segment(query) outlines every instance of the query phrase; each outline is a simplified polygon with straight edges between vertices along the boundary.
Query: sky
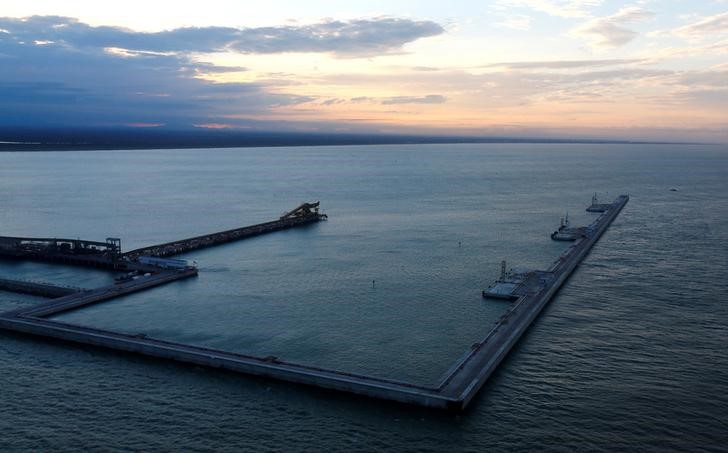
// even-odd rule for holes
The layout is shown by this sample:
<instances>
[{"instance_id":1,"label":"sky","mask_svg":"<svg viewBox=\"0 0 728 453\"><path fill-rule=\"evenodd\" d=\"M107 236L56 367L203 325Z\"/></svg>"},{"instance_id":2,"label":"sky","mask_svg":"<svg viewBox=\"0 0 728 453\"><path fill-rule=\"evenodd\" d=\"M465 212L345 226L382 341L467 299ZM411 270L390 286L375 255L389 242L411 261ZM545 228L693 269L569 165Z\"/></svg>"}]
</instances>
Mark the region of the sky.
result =
<instances>
[{"instance_id":1,"label":"sky","mask_svg":"<svg viewBox=\"0 0 728 453\"><path fill-rule=\"evenodd\" d=\"M728 142L728 0L513 0L471 1L467 0L255 1L208 0L204 2L3 0L0 4L0 126L52 126L408 133Z\"/></svg>"}]
</instances>

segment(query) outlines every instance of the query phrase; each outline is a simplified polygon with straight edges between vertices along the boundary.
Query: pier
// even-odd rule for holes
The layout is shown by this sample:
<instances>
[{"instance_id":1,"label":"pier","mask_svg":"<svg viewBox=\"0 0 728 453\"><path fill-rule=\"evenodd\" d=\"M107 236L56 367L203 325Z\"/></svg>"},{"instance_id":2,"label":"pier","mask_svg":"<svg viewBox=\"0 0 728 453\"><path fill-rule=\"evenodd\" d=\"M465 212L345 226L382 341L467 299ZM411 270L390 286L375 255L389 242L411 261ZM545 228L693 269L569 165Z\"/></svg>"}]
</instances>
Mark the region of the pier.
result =
<instances>
[{"instance_id":1,"label":"pier","mask_svg":"<svg viewBox=\"0 0 728 453\"><path fill-rule=\"evenodd\" d=\"M138 262L139 256L167 257L269 233L301 226L327 219L327 215L319 212L319 202L304 203L292 210L285 213L277 220L263 223L141 248L124 253L121 250L121 238L108 238L103 242L72 239L16 237L0 236L0 258L41 261L116 270L135 270L143 272L155 271L153 267L146 266Z\"/></svg>"},{"instance_id":2,"label":"pier","mask_svg":"<svg viewBox=\"0 0 728 453\"><path fill-rule=\"evenodd\" d=\"M451 394L457 398L462 407L466 406L550 300L587 254L628 202L629 195L621 195L603 211L593 224L586 228L586 235L579 238L545 271L530 271L513 290L516 300L501 318L491 332L481 341L475 344L472 350L461 359L451 376L446 377L447 385Z\"/></svg>"},{"instance_id":3,"label":"pier","mask_svg":"<svg viewBox=\"0 0 728 453\"><path fill-rule=\"evenodd\" d=\"M0 278L0 289L5 291L32 295L49 298L56 298L65 296L82 291L82 288L77 288L65 286L61 286L48 283L20 280L4 279Z\"/></svg>"},{"instance_id":4,"label":"pier","mask_svg":"<svg viewBox=\"0 0 728 453\"><path fill-rule=\"evenodd\" d=\"M78 292L41 304L0 314L0 328L34 335L236 372L419 406L457 411L464 410L501 362L628 202L629 196L623 195L604 208L600 215L546 271L524 271L507 286L494 291L495 285L482 293L485 298L497 293L498 298L512 301L506 311L491 330L479 341L473 344L450 368L437 385L427 386L292 363L273 357L258 357L150 338L143 333L114 332L48 320L50 316L198 274L193 267L175 270L158 269L153 275L95 290ZM132 259L134 255L167 256L258 234L253 230L238 229L184 240L129 252L127 259ZM279 229L311 222L314 214L319 217L317 204L302 204L302 211L287 213L272 226Z\"/></svg>"},{"instance_id":5,"label":"pier","mask_svg":"<svg viewBox=\"0 0 728 453\"><path fill-rule=\"evenodd\" d=\"M119 262L121 247L119 238L107 238L105 242L76 239L17 237L0 236L0 258L23 260L30 260L73 265L109 269L126 269L126 263Z\"/></svg>"},{"instance_id":6,"label":"pier","mask_svg":"<svg viewBox=\"0 0 728 453\"><path fill-rule=\"evenodd\" d=\"M117 283L92 290L84 290L61 297L55 298L48 302L31 306L11 312L14 316L40 318L51 316L130 294L178 280L195 276L198 274L197 268L190 268L175 270L165 270L159 269L157 273L143 276L135 280ZM8 313L2 313L0 317L4 316Z\"/></svg>"},{"instance_id":7,"label":"pier","mask_svg":"<svg viewBox=\"0 0 728 453\"><path fill-rule=\"evenodd\" d=\"M124 258L134 260L141 256L167 257L181 254L200 249L210 247L259 235L296 227L327 219L326 215L319 212L319 202L313 203L304 203L292 210L283 214L278 220L185 239L151 246L138 249L123 254Z\"/></svg>"}]
</instances>

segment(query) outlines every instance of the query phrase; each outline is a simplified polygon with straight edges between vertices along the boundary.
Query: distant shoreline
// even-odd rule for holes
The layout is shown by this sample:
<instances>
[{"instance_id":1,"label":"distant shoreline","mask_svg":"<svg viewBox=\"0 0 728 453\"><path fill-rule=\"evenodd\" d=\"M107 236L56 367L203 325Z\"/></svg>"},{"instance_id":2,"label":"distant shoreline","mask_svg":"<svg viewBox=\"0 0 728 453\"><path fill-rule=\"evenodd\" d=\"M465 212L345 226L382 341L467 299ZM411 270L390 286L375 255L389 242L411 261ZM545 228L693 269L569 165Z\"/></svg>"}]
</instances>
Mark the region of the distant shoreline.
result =
<instances>
[{"instance_id":1,"label":"distant shoreline","mask_svg":"<svg viewBox=\"0 0 728 453\"><path fill-rule=\"evenodd\" d=\"M28 134L21 132L9 133L0 131L0 152L59 151L157 150L174 149L250 148L269 147L340 146L393 145L458 144L610 144L623 145L627 144L644 145L711 145L711 143L586 139L495 137L429 136L395 135L274 133L230 134L196 134L188 132L154 134L111 131L66 131L56 134L45 131Z\"/></svg>"}]
</instances>

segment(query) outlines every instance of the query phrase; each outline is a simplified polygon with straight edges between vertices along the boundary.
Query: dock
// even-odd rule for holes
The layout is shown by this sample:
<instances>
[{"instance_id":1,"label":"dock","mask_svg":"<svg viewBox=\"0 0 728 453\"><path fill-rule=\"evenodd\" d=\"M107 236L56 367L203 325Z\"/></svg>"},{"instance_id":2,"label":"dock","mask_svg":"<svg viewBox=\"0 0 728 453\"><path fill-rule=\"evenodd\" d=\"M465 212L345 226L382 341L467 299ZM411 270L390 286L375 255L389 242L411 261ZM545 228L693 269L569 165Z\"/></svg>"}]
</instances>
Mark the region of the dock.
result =
<instances>
[{"instance_id":1,"label":"dock","mask_svg":"<svg viewBox=\"0 0 728 453\"><path fill-rule=\"evenodd\" d=\"M258 357L150 338L142 332L123 333L97 329L49 320L49 316L103 301L122 295L197 275L197 270L193 268L174 270L159 269L154 275L95 290L76 293L38 305L0 314L0 328L39 336L225 370L423 407L456 411L464 410L516 343L622 210L629 200L627 195L619 196L585 231L585 235L576 239L546 271L521 271L512 285L498 290L499 296L512 301L504 314L481 340L473 344L449 369L436 386L427 386L293 363L273 357ZM156 246L159 253L167 253L167 247L172 247L169 256L177 249L175 243L197 248L198 238ZM153 254L156 250L140 249ZM483 296L488 297L488 291L483 291ZM209 243L214 244L216 239L211 238Z\"/></svg>"},{"instance_id":2,"label":"dock","mask_svg":"<svg viewBox=\"0 0 728 453\"><path fill-rule=\"evenodd\" d=\"M35 305L10 312L13 316L39 318L51 316L99 303L175 281L198 275L198 271L195 267L176 270L166 270L160 269L157 273L143 276L138 279L114 284L91 290L84 290L53 299L48 302ZM9 313L2 313L0 317L4 316Z\"/></svg>"},{"instance_id":3,"label":"dock","mask_svg":"<svg viewBox=\"0 0 728 453\"><path fill-rule=\"evenodd\" d=\"M448 386L464 408L468 404L523 334L603 234L629 201L629 195L621 195L585 230L589 232L585 237L578 238L546 271L531 271L513 291L517 299L496 324L493 330L481 341L475 344L473 348L460 362L455 373L449 379Z\"/></svg>"},{"instance_id":4,"label":"dock","mask_svg":"<svg viewBox=\"0 0 728 453\"><path fill-rule=\"evenodd\" d=\"M319 208L320 202L304 203L292 210L283 214L278 220L219 232L141 248L123 254L124 259L134 260L141 256L166 257L177 255L230 242L244 239L259 235L305 225L327 219L326 214L320 213Z\"/></svg>"},{"instance_id":5,"label":"dock","mask_svg":"<svg viewBox=\"0 0 728 453\"><path fill-rule=\"evenodd\" d=\"M74 239L0 236L0 258L22 260L29 260L107 269L126 269L126 263L120 261L121 254L120 238L107 238L106 242Z\"/></svg>"},{"instance_id":6,"label":"dock","mask_svg":"<svg viewBox=\"0 0 728 453\"><path fill-rule=\"evenodd\" d=\"M49 298L56 298L65 296L83 291L82 289L68 286L63 286L47 283L22 280L4 279L0 277L0 290L11 292L20 293Z\"/></svg>"},{"instance_id":7,"label":"dock","mask_svg":"<svg viewBox=\"0 0 728 453\"><path fill-rule=\"evenodd\" d=\"M277 220L150 246L122 253L121 239L110 237L105 242L76 239L42 238L0 236L0 258L24 260L31 260L123 271L132 270L143 272L151 272L155 269L138 262L139 256L167 257L269 233L306 225L327 219L327 216L319 211L319 202L304 203L292 210L285 213Z\"/></svg>"}]
</instances>

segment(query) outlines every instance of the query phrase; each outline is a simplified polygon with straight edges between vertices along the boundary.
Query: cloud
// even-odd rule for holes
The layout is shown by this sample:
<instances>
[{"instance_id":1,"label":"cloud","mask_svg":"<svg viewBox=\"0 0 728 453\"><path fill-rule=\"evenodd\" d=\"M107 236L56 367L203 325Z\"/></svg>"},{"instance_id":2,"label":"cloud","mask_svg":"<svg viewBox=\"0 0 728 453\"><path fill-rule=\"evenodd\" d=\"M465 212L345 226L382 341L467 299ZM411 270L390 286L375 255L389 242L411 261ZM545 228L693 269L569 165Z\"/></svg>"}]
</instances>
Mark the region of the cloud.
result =
<instances>
[{"instance_id":1,"label":"cloud","mask_svg":"<svg viewBox=\"0 0 728 453\"><path fill-rule=\"evenodd\" d=\"M499 0L496 4L499 9L526 8L539 12L548 14L554 16L567 18L584 17L588 16L588 11L592 8L599 6L604 2L601 0Z\"/></svg>"},{"instance_id":2,"label":"cloud","mask_svg":"<svg viewBox=\"0 0 728 453\"><path fill-rule=\"evenodd\" d=\"M728 39L709 45L708 48L709 50L716 53L728 53Z\"/></svg>"},{"instance_id":3,"label":"cloud","mask_svg":"<svg viewBox=\"0 0 728 453\"><path fill-rule=\"evenodd\" d=\"M440 95L428 95L424 96L399 96L387 98L382 100L381 103L384 105L411 104L438 104L445 103L448 99L444 96Z\"/></svg>"},{"instance_id":4,"label":"cloud","mask_svg":"<svg viewBox=\"0 0 728 453\"><path fill-rule=\"evenodd\" d=\"M532 18L526 15L510 15L500 22L495 24L506 28L523 31L531 29Z\"/></svg>"},{"instance_id":5,"label":"cloud","mask_svg":"<svg viewBox=\"0 0 728 453\"><path fill-rule=\"evenodd\" d=\"M361 104L365 103L370 104L393 105L406 104L439 104L447 102L447 98L445 96L436 94L429 94L431 95L417 96L401 96L383 97L360 96L347 99L334 98L328 99L320 103L322 105L331 105L348 103L353 104ZM343 76L346 80L354 80L348 76Z\"/></svg>"},{"instance_id":6,"label":"cloud","mask_svg":"<svg viewBox=\"0 0 728 453\"><path fill-rule=\"evenodd\" d=\"M596 60L566 60L544 61L507 62L496 63L487 65L483 67L492 67L516 69L569 69L606 66L625 65L639 63L645 60L640 59L598 59Z\"/></svg>"},{"instance_id":7,"label":"cloud","mask_svg":"<svg viewBox=\"0 0 728 453\"><path fill-rule=\"evenodd\" d=\"M684 104L717 110L728 114L728 89L695 89L693 90L687 90L682 93L682 100Z\"/></svg>"},{"instance_id":8,"label":"cloud","mask_svg":"<svg viewBox=\"0 0 728 453\"><path fill-rule=\"evenodd\" d=\"M599 48L613 48L622 46L633 40L639 34L623 25L626 24L642 21L653 17L654 13L635 6L622 8L615 14L610 16L592 19L571 31L572 35L583 37L591 41L592 45Z\"/></svg>"},{"instance_id":9,"label":"cloud","mask_svg":"<svg viewBox=\"0 0 728 453\"><path fill-rule=\"evenodd\" d=\"M162 127L166 125L163 123L128 123L124 126L135 128L153 128Z\"/></svg>"},{"instance_id":10,"label":"cloud","mask_svg":"<svg viewBox=\"0 0 728 453\"><path fill-rule=\"evenodd\" d=\"M677 28L672 33L679 36L691 38L696 37L701 37L706 35L723 34L728 34L728 12L727 12L703 18L703 19L691 24Z\"/></svg>"},{"instance_id":11,"label":"cloud","mask_svg":"<svg viewBox=\"0 0 728 453\"><path fill-rule=\"evenodd\" d=\"M193 127L197 128L206 129L220 130L223 129L232 129L237 128L237 126L232 124L224 123L203 123L199 124L193 124Z\"/></svg>"},{"instance_id":12,"label":"cloud","mask_svg":"<svg viewBox=\"0 0 728 453\"><path fill-rule=\"evenodd\" d=\"M345 103L347 101L346 100L338 98L330 98L320 102L320 105L328 106Z\"/></svg>"},{"instance_id":13,"label":"cloud","mask_svg":"<svg viewBox=\"0 0 728 453\"><path fill-rule=\"evenodd\" d=\"M403 45L421 38L435 36L443 33L444 29L434 22L383 17L375 19L345 21L330 21L312 25L300 26L270 27L243 30L239 39L230 44L230 48L245 53L312 52L328 52L341 56L365 56L389 54L401 52Z\"/></svg>"},{"instance_id":14,"label":"cloud","mask_svg":"<svg viewBox=\"0 0 728 453\"><path fill-rule=\"evenodd\" d=\"M271 111L282 106L294 105L311 101L310 97L270 92L266 83L235 83L217 84L196 78L199 74L215 70L207 63L196 63L183 55L160 53L136 53L131 56L121 56L101 46L81 45L81 39L75 39L73 47L64 39L55 39L54 43L39 45L34 43L32 31L38 26L37 20L24 30L22 21L6 21L0 26L10 32L0 34L0 53L3 57L3 69L0 73L0 125L66 125L87 126L164 123L170 126L187 126L192 123L210 122L208 118L236 114L258 114ZM59 24L56 19L46 21L52 24Z\"/></svg>"},{"instance_id":15,"label":"cloud","mask_svg":"<svg viewBox=\"0 0 728 453\"><path fill-rule=\"evenodd\" d=\"M720 67L717 69L698 71L689 71L679 74L675 82L681 85L692 88L719 88L728 89L728 68L722 68Z\"/></svg>"},{"instance_id":16,"label":"cloud","mask_svg":"<svg viewBox=\"0 0 728 453\"><path fill-rule=\"evenodd\" d=\"M189 27L151 33L133 31L125 28L104 26L94 27L69 17L47 16L34 16L24 19L0 18L0 28L18 40L25 42L39 41L60 44L76 48L114 48L134 52L177 53L232 51L247 54L264 54L294 52L309 52L330 53L340 57L369 56L383 55L401 52L404 45L417 39L434 36L444 33L444 29L435 22L386 17L380 17L347 21L326 21L308 25L290 25L274 27L243 28L217 27Z\"/></svg>"},{"instance_id":17,"label":"cloud","mask_svg":"<svg viewBox=\"0 0 728 453\"><path fill-rule=\"evenodd\" d=\"M376 75L349 73L331 75L316 81L335 90L340 86L346 87L355 84L363 88L377 89L385 83L410 92L422 92L426 90L447 95L447 101L457 103L458 107L470 110L473 115L481 115L485 105L489 114L495 114L496 110L508 111L518 107L517 115L528 116L532 110L520 108L525 105L558 110L565 107L553 104L550 100L558 97L580 103L592 102L596 109L614 103L635 102L635 97L647 89L661 91L674 77L674 71L633 66L618 67L586 68L576 71L564 71L560 69L540 68L506 69L475 73L462 70L446 70L435 72L415 72L386 75ZM352 98L350 102L381 103L386 99L366 97Z\"/></svg>"},{"instance_id":18,"label":"cloud","mask_svg":"<svg viewBox=\"0 0 728 453\"><path fill-rule=\"evenodd\" d=\"M220 67L192 59L201 53L224 50L251 53L294 52L325 52L339 56L378 55L401 51L403 45L420 37L438 34L444 30L432 22L387 17L346 21L326 21L311 25L239 29L223 27L184 28L154 33L143 33L117 27L94 27L72 18L52 16L35 16L23 19L0 17L0 59L2 66L0 73L0 125L119 125L164 124L168 127L188 127L192 124L223 124L228 118L255 117L276 118L276 109L314 102L314 97L283 93L279 79L244 83L214 83L201 77L209 74L247 71L241 67Z\"/></svg>"}]
</instances>

